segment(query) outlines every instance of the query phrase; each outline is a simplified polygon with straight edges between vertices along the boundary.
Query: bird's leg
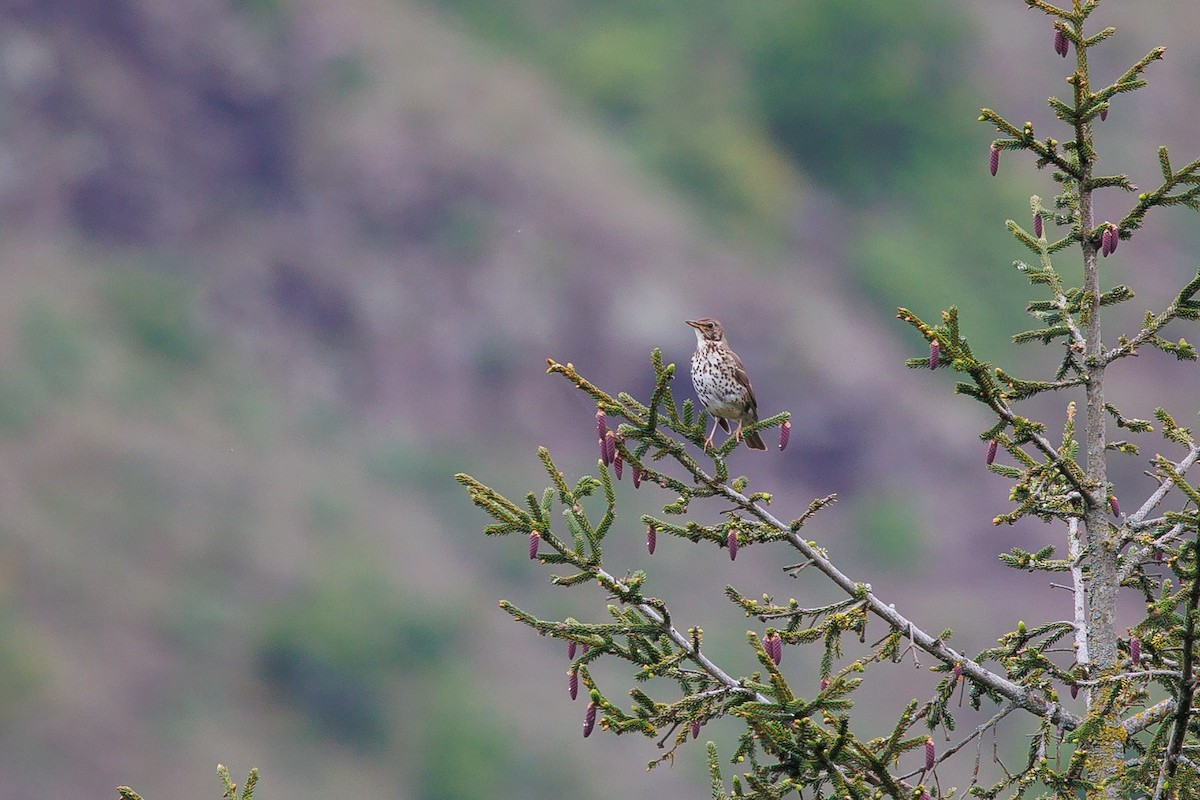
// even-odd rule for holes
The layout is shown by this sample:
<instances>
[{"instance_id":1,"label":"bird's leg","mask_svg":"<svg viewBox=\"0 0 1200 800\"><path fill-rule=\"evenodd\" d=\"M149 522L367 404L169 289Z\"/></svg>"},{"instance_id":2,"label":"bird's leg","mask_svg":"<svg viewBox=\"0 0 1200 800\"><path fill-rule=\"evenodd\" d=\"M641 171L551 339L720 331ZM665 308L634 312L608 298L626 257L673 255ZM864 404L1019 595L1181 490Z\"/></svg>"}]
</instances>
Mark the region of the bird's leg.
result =
<instances>
[{"instance_id":1,"label":"bird's leg","mask_svg":"<svg viewBox=\"0 0 1200 800\"><path fill-rule=\"evenodd\" d=\"M711 432L705 441L706 450L714 447L714 439L718 424L719 424L719 419L714 415L714 424Z\"/></svg>"},{"instance_id":2,"label":"bird's leg","mask_svg":"<svg viewBox=\"0 0 1200 800\"><path fill-rule=\"evenodd\" d=\"M740 442L742 438L742 432L743 424L740 420L734 433L734 437L736 441Z\"/></svg>"}]
</instances>

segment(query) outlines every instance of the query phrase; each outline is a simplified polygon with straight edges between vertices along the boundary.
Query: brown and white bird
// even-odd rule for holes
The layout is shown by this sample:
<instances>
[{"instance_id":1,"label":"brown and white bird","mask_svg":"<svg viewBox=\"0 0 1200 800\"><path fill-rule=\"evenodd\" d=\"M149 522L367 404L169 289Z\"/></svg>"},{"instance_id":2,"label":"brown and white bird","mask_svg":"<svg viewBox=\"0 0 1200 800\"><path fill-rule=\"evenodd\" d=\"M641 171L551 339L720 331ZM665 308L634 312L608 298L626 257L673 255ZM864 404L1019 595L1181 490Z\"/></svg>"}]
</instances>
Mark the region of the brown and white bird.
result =
<instances>
[{"instance_id":1,"label":"brown and white bird","mask_svg":"<svg viewBox=\"0 0 1200 800\"><path fill-rule=\"evenodd\" d=\"M707 447L712 445L718 423L726 433L730 431L730 421L736 422L735 438L743 438L743 426L758 422L757 401L747 373L739 357L731 349L726 339L722 325L715 319L706 317L695 320L687 320L687 324L695 329L697 344L691 363L691 374L693 386L700 401L716 422L706 441ZM757 431L744 434L747 445L752 449L765 450L766 446Z\"/></svg>"}]
</instances>

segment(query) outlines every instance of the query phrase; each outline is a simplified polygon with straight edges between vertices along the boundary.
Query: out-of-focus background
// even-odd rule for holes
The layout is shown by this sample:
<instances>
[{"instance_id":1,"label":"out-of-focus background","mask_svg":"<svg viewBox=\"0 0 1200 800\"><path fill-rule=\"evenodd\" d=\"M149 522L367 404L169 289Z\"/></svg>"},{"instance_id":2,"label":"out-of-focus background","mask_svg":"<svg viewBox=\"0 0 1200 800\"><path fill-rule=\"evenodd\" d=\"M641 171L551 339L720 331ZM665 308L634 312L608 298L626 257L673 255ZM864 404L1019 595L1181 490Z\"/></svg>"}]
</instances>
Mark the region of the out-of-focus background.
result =
<instances>
[{"instance_id":1,"label":"out-of-focus background","mask_svg":"<svg viewBox=\"0 0 1200 800\"><path fill-rule=\"evenodd\" d=\"M593 405L544 370L546 356L571 362L603 386L646 394L653 346L682 367L694 346L686 317L718 316L750 369L765 413L792 410L796 425L787 452L735 453L732 464L793 518L816 496L837 491L843 500L808 529L850 573L974 654L1015 620L1067 617L1070 595L1000 566L995 553L1052 540L1059 531L1035 523L995 530L991 516L1008 508L1004 482L983 469L983 409L951 396L952 375L904 370L925 345L893 316L898 304L931 318L956 302L978 352L1031 375L1054 367L1058 351L1013 349L1006 337L1028 325L1022 308L1034 294L1008 265L1023 252L1003 230L1006 217L1027 224L1030 194L1054 195L1049 177L1009 152L991 179L981 104L1061 139L1043 99L1069 91L1048 20L1018 0L920 3L519 0L69 0L8 0L0 10L0 776L5 796L104 797L126 782L150 798L211 798L217 761L264 770L263 797L688 797L708 794L699 745L681 750L674 768L641 769L661 753L649 739L578 736L584 704L566 698L565 651L511 624L495 603L503 596L540 614L602 619L604 599L591 589L553 590L518 542L482 538L484 519L450 478L461 469L518 496L543 485L534 449L547 444L569 475L594 469ZM1104 168L1155 186L1157 144L1171 145L1180 164L1199 152L1200 7L1180 1L1105 5L1095 18L1120 30L1094 57L1096 81L1111 79L1157 43L1169 47L1145 91L1118 99L1098 135ZM664 541L649 562L636 516L665 500L623 484L611 568L651 568L650 592L674 600L679 625L703 625L711 653L734 671L752 669L743 634L752 625L721 597L724 584L817 605L834 597L816 576L784 577L785 552L751 547L731 566L723 551ZM1127 331L1195 273L1200 229L1184 212L1167 212L1104 264L1107 284L1132 283L1140 296L1115 318ZM1196 372L1148 351L1109 385L1126 414L1145 417L1160 403L1186 421L1195 410ZM860 719L881 727L910 696L927 697L933 678L904 664L867 682ZM1134 505L1151 487L1134 458L1118 474L1123 504ZM785 663L798 691L815 682L815 654L790 652ZM1034 408L1057 429L1069 397L1054 397ZM1128 197L1102 196L1099 219L1120 217ZM618 697L627 673L615 667L597 673ZM729 754L735 723L706 726ZM1002 747L1022 752L1021 725L1001 730Z\"/></svg>"}]
</instances>

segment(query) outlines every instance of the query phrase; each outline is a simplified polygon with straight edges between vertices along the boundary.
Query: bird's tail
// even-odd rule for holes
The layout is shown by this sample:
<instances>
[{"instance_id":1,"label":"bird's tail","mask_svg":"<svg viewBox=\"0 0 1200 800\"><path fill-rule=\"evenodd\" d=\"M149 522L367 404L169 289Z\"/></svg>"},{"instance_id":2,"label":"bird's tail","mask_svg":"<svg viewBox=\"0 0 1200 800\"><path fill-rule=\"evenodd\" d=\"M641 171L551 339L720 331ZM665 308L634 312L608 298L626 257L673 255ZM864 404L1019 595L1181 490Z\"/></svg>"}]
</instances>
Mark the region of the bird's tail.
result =
<instances>
[{"instance_id":1,"label":"bird's tail","mask_svg":"<svg viewBox=\"0 0 1200 800\"><path fill-rule=\"evenodd\" d=\"M766 446L761 437L757 431L752 431L744 434L744 440L749 448L759 450L767 450Z\"/></svg>"}]
</instances>

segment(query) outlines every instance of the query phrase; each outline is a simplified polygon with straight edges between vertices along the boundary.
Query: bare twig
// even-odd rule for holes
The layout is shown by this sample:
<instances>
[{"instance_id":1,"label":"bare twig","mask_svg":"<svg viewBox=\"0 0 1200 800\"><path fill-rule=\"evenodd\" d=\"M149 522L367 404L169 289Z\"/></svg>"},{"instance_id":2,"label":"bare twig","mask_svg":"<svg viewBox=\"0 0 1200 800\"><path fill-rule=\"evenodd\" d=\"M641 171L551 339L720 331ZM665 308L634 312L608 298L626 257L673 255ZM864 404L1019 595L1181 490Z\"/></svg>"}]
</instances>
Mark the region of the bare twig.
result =
<instances>
[{"instance_id":1,"label":"bare twig","mask_svg":"<svg viewBox=\"0 0 1200 800\"><path fill-rule=\"evenodd\" d=\"M1175 484L1171 477L1160 478L1160 484L1137 511L1127 517L1126 526L1133 531L1145 525L1148 516L1163 500ZM1156 539L1153 546L1144 546L1129 553L1118 574L1118 579L1122 581L1129 577L1140 562L1152 554L1155 546L1167 543L1179 533L1181 526L1176 524L1170 531ZM1179 476L1185 474L1200 456L1200 444L1192 443L1187 454L1172 467Z\"/></svg>"},{"instance_id":2,"label":"bare twig","mask_svg":"<svg viewBox=\"0 0 1200 800\"><path fill-rule=\"evenodd\" d=\"M1162 478L1158 488L1150 496L1140 508L1128 517L1128 524L1135 525L1141 523L1154 508L1163 500L1174 484L1170 478ZM1200 444L1192 444L1189 449L1189 453L1175 465L1175 470L1180 474L1185 473L1196 461L1200 454Z\"/></svg>"}]
</instances>

